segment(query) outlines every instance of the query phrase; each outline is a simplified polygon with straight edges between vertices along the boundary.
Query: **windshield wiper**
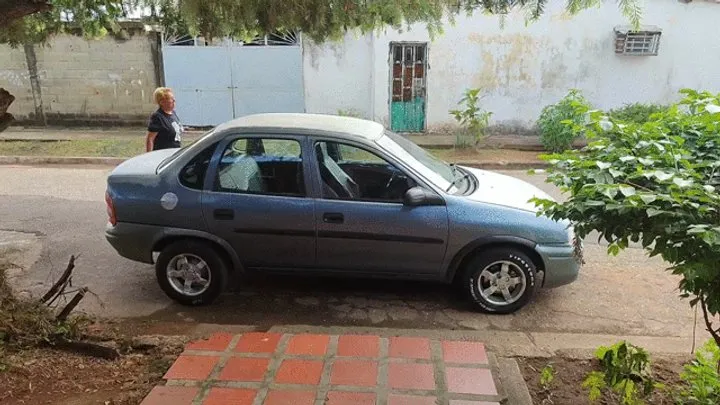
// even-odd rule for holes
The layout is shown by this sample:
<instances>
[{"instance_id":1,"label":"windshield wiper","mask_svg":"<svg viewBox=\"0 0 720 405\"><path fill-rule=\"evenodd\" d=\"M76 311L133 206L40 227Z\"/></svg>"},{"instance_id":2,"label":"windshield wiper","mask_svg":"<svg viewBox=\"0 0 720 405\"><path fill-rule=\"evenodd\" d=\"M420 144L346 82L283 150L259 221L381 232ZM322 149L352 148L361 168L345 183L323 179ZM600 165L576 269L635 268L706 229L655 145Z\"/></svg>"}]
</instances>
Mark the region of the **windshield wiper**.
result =
<instances>
[{"instance_id":1,"label":"windshield wiper","mask_svg":"<svg viewBox=\"0 0 720 405\"><path fill-rule=\"evenodd\" d=\"M466 173L461 176L461 177L454 179L446 190L446 192L450 192L448 191L459 182L459 181L470 178L471 174L470 173Z\"/></svg>"}]
</instances>

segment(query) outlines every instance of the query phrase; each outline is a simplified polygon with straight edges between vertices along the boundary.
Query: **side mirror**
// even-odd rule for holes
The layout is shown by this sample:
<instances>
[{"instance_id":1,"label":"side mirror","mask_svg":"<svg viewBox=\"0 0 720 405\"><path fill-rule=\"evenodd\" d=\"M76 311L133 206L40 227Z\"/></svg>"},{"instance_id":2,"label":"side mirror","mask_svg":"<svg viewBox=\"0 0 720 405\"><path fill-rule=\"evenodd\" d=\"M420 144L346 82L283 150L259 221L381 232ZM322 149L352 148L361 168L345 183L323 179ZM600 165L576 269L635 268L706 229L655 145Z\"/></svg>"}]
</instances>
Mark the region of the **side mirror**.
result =
<instances>
[{"instance_id":1,"label":"side mirror","mask_svg":"<svg viewBox=\"0 0 720 405\"><path fill-rule=\"evenodd\" d=\"M403 202L404 206L417 206L440 205L444 205L445 203L441 196L431 191L421 187L415 187L408 189L404 195Z\"/></svg>"}]
</instances>

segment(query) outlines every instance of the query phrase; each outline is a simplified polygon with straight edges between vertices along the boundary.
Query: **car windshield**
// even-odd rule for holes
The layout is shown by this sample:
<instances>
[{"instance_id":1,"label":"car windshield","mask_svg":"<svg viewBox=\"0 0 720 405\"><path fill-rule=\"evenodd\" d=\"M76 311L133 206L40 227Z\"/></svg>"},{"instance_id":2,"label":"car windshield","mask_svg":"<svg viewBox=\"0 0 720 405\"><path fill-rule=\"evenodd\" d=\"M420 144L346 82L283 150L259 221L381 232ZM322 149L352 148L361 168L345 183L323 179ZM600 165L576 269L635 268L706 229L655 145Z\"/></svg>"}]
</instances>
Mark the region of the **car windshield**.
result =
<instances>
[{"instance_id":1,"label":"car windshield","mask_svg":"<svg viewBox=\"0 0 720 405\"><path fill-rule=\"evenodd\" d=\"M385 131L385 135L377 141L379 145L416 169L425 177L437 186L446 191L454 181L464 176L464 173L457 170L451 165L434 156L407 138L391 131Z\"/></svg>"}]
</instances>

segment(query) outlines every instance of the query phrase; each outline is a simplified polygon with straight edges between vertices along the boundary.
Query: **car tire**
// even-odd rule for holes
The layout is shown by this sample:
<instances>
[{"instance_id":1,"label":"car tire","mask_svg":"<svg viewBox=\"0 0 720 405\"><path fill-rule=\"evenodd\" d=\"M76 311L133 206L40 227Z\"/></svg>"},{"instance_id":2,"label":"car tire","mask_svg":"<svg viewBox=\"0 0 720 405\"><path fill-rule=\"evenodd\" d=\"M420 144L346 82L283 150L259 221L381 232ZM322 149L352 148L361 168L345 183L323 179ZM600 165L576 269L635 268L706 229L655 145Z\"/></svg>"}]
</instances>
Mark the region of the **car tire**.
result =
<instances>
[{"instance_id":1,"label":"car tire","mask_svg":"<svg viewBox=\"0 0 720 405\"><path fill-rule=\"evenodd\" d=\"M461 281L461 286L476 309L487 313L508 314L515 312L527 304L533 298L536 288L536 266L528 256L518 249L508 248L497 248L481 252L474 257L466 264Z\"/></svg>"},{"instance_id":2,"label":"car tire","mask_svg":"<svg viewBox=\"0 0 720 405\"><path fill-rule=\"evenodd\" d=\"M161 288L168 297L183 305L194 306L208 305L215 301L225 290L228 278L228 266L214 247L208 243L194 240L182 240L170 244L161 251L155 266L157 280ZM190 278L190 287L185 286Z\"/></svg>"}]
</instances>

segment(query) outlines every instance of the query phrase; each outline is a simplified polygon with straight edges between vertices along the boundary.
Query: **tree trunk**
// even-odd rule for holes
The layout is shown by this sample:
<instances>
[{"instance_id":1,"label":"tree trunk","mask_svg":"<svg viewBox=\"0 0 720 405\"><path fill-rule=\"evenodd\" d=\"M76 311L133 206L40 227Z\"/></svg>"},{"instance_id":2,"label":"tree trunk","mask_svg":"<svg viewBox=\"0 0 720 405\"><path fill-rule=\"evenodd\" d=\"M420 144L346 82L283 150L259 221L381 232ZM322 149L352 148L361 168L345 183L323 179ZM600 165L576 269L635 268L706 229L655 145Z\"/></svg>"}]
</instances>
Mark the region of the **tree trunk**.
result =
<instances>
[{"instance_id":1,"label":"tree trunk","mask_svg":"<svg viewBox=\"0 0 720 405\"><path fill-rule=\"evenodd\" d=\"M24 48L29 75L35 110L35 119L39 124L44 126L47 124L45 117L42 99L41 87L38 75L37 64L37 59L35 51L35 46L32 44L25 44Z\"/></svg>"},{"instance_id":2,"label":"tree trunk","mask_svg":"<svg viewBox=\"0 0 720 405\"><path fill-rule=\"evenodd\" d=\"M52 9L52 5L46 0L0 0L0 28L8 25L14 21L32 14L45 11Z\"/></svg>"},{"instance_id":3,"label":"tree trunk","mask_svg":"<svg viewBox=\"0 0 720 405\"><path fill-rule=\"evenodd\" d=\"M15 99L15 97L3 88L0 88L0 132L2 132L9 127L14 120L13 115L6 112Z\"/></svg>"}]
</instances>

